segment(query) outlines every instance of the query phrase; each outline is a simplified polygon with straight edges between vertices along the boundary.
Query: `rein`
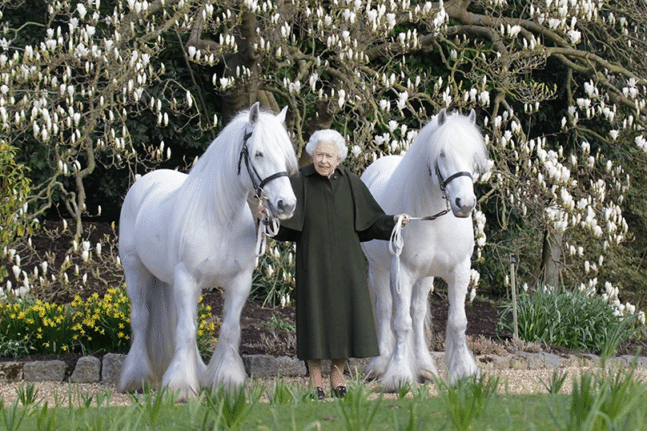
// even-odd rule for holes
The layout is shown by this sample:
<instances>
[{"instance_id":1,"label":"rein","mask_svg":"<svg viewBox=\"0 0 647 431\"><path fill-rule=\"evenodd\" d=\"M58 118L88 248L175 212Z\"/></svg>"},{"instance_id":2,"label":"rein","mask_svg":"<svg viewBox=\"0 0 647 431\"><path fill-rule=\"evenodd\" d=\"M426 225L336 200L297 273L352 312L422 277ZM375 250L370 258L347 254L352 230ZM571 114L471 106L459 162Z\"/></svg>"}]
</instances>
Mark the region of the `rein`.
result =
<instances>
[{"instance_id":1,"label":"rein","mask_svg":"<svg viewBox=\"0 0 647 431\"><path fill-rule=\"evenodd\" d=\"M289 176L288 171L280 171L262 179L250 161L250 156L247 142L252 135L252 131L244 134L244 141L241 150L238 163L238 175L240 175L242 161L244 160L246 168L255 191L255 197L260 201L268 199L262 195L263 187L273 180L285 176ZM267 237L273 237L278 233L280 225L279 220L275 217L268 215L266 211L262 211L257 230L257 241L256 245L257 253L257 257L263 255L266 249Z\"/></svg>"}]
</instances>

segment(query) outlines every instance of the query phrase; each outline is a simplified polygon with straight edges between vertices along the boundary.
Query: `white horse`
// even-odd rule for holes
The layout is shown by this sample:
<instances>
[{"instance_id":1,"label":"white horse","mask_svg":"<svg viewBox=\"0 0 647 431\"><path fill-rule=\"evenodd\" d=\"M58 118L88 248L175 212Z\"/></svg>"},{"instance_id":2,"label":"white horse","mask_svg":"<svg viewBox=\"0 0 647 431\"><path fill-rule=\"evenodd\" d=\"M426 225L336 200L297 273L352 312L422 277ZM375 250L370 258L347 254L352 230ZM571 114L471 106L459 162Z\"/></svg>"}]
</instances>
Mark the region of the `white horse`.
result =
<instances>
[{"instance_id":1,"label":"white horse","mask_svg":"<svg viewBox=\"0 0 647 431\"><path fill-rule=\"evenodd\" d=\"M119 245L120 257L125 272L126 288L131 301L132 344L124 364L119 383L120 391L140 390L143 381L161 385L177 393L180 401L197 395L201 386L236 388L244 384L247 376L239 352L241 311L250 291L255 260L256 236L255 224L247 199L253 193L265 201L265 206L272 216L281 219L292 217L296 202L287 174L297 168L296 156L284 125L287 106L278 115L262 112L257 102L250 110L241 112L222 131L187 175L173 170L159 170L146 174L131 187L123 204L120 220ZM223 320L215 350L207 368L199 355L196 340L198 302L201 289L220 285L224 290Z\"/></svg>"},{"instance_id":2,"label":"white horse","mask_svg":"<svg viewBox=\"0 0 647 431\"><path fill-rule=\"evenodd\" d=\"M373 241L362 244L369 262L369 280L375 299L380 356L373 358L367 367L367 374L377 377L381 376L383 391L396 391L401 385L431 378L437 371L424 336L424 323L428 308L428 296L435 277L441 277L449 286L449 315L446 331L445 358L452 382L463 376L478 375L479 371L474 359L467 346L465 333L467 322L464 303L470 278L470 260L473 250L474 240L471 213L477 202L473 189L473 174L486 170L488 155L483 139L475 124L475 114L473 109L469 116L449 115L444 109L420 131L405 156L388 156L380 158L368 167L361 177L385 212L391 214L407 213L413 217L424 216L431 220L412 221L401 231L404 242L400 257L399 288L391 281L391 256L387 241Z\"/></svg>"}]
</instances>

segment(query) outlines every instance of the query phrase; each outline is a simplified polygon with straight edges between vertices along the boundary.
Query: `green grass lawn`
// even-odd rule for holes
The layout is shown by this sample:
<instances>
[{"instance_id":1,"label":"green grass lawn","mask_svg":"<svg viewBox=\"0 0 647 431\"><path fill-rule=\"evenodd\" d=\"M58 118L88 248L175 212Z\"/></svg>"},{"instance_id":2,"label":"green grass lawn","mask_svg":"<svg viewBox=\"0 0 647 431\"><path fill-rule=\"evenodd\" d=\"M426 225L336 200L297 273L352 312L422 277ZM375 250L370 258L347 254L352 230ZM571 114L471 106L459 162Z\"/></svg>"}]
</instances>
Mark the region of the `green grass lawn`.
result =
<instances>
[{"instance_id":1,"label":"green grass lawn","mask_svg":"<svg viewBox=\"0 0 647 431\"><path fill-rule=\"evenodd\" d=\"M17 415L25 414L18 428L9 428L3 419L0 423L0 427L7 429L26 430L135 430L144 429L167 430L202 430L225 429L258 430L441 430L461 429L454 426L446 404L439 396L426 399L406 399L373 401L363 404L347 418L342 409L343 401L309 402L274 405L265 403L247 404L246 408L251 410L239 427L227 428L222 417L217 427L218 412L203 405L198 406L187 404L169 405L165 403L155 415L146 407L131 406L123 407L105 407L51 408L44 412L42 407L31 409L19 408ZM481 430L539 430L558 429L555 419L561 424L566 424L568 413L565 409L569 397L565 395L536 395L532 396L495 396L480 416L476 418L468 429ZM375 414L371 423L367 425L368 412L374 408Z\"/></svg>"},{"instance_id":2,"label":"green grass lawn","mask_svg":"<svg viewBox=\"0 0 647 431\"><path fill-rule=\"evenodd\" d=\"M315 401L310 398L309 390L277 381L273 386L252 386L233 395L221 390L213 393L204 392L195 400L182 404L176 403L173 394L148 391L133 398L133 404L128 406L109 406L109 396L86 397L77 393L77 407L62 407L69 404L69 399L61 400L56 407L36 403L37 395L27 387L13 403L3 402L0 418L0 429L17 430L224 430L232 429L249 430L512 430L643 430L647 425L647 384L635 378L631 369L609 372L585 373L573 380L571 394L502 395L498 378L463 379L454 387L437 381L439 395L430 395L427 388L404 390L395 398L376 397L360 382L351 382L346 398ZM270 402L260 402L261 395Z\"/></svg>"}]
</instances>

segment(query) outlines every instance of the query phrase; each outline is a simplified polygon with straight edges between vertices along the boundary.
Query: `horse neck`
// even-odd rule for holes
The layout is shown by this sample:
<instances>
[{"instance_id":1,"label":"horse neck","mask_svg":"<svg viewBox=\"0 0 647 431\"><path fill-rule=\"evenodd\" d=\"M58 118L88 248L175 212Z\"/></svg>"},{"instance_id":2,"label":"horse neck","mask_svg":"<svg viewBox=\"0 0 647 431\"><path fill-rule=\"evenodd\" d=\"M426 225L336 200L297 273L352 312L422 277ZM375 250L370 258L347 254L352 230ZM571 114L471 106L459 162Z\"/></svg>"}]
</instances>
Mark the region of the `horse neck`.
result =
<instances>
[{"instance_id":1,"label":"horse neck","mask_svg":"<svg viewBox=\"0 0 647 431\"><path fill-rule=\"evenodd\" d=\"M394 172L389 183L391 191L389 195L394 197L394 202L399 210L408 212L414 216L424 216L434 214L443 210L446 208L446 203L439 186L435 181L434 177L429 173L429 165L424 161L429 158L424 155L422 151L410 151L403 158ZM433 173L433 165L431 168Z\"/></svg>"},{"instance_id":2,"label":"horse neck","mask_svg":"<svg viewBox=\"0 0 647 431\"><path fill-rule=\"evenodd\" d=\"M192 196L190 204L196 213L202 213L209 218L215 217L214 221L220 224L227 224L240 214L241 209L246 205L249 192L248 188L244 181L245 175L248 175L244 165L238 170L238 156L242 145L231 145L232 140L237 140L237 135L242 132L233 128L226 128L209 147L191 171L180 193Z\"/></svg>"}]
</instances>

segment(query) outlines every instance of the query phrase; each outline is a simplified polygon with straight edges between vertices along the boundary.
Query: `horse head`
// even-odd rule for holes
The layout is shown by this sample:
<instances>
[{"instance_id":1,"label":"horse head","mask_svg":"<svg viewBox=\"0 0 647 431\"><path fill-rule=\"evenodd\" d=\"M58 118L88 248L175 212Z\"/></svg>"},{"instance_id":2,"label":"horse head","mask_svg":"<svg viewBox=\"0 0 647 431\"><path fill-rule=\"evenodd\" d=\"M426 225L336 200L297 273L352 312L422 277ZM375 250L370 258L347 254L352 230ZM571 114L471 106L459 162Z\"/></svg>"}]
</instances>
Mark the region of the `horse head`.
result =
<instances>
[{"instance_id":1,"label":"horse head","mask_svg":"<svg viewBox=\"0 0 647 431\"><path fill-rule=\"evenodd\" d=\"M257 198L262 200L270 215L283 220L292 217L296 204L296 198L294 194L288 177L290 172L296 171L297 166L297 160L290 140L284 125L287 109L287 105L278 115L262 112L257 101L250 109L248 123L250 127L246 130L242 149L239 160L239 173L243 161L247 169L251 186Z\"/></svg>"},{"instance_id":2,"label":"horse head","mask_svg":"<svg viewBox=\"0 0 647 431\"><path fill-rule=\"evenodd\" d=\"M435 176L438 184L454 215L460 218L469 217L477 202L473 186L473 177L480 169L487 157L483 139L476 125L476 115L473 109L468 116L458 115L449 115L444 108L437 116L436 138L439 145L439 149L429 173Z\"/></svg>"}]
</instances>

